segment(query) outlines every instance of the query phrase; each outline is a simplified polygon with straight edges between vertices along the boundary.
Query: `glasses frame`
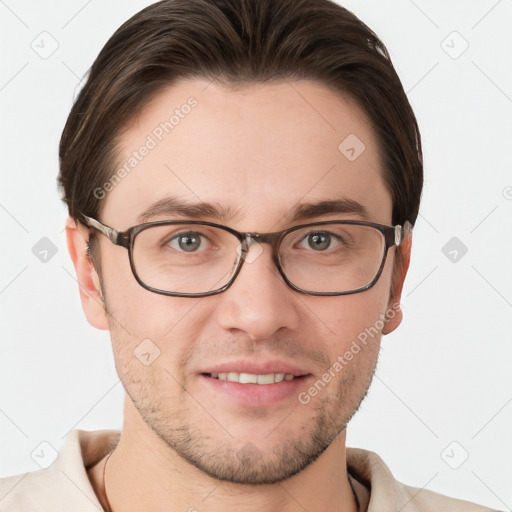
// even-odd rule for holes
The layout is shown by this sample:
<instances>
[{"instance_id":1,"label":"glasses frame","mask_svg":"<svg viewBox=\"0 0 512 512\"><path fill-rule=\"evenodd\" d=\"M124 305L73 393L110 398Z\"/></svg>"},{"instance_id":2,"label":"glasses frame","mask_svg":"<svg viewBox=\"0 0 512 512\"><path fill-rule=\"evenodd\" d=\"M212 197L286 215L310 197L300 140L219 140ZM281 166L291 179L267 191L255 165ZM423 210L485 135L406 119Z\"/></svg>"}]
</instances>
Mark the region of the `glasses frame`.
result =
<instances>
[{"instance_id":1,"label":"glasses frame","mask_svg":"<svg viewBox=\"0 0 512 512\"><path fill-rule=\"evenodd\" d=\"M272 258L280 274L286 283L291 289L304 294L318 296L333 296L348 295L365 291L373 287L380 277L383 270L389 249L394 246L399 247L404 237L404 228L400 225L390 226L366 221L350 220L333 220L308 223L294 226L282 231L265 233L251 232L240 232L224 225L205 221L185 220L154 221L133 226L124 231L119 231L95 219L82 214L83 222L86 226L95 230L106 236L114 245L126 248L128 252L131 270L138 283L146 290L163 295L181 297L204 297L222 293L232 285L241 270L252 241L271 245L272 251ZM241 249L233 275L225 285L218 289L199 293L189 293L171 292L146 285L139 277L135 268L133 250L135 237L141 232L154 226L171 225L180 225L178 224L201 225L222 229L232 234L240 241ZM290 233L297 230L313 226L327 226L334 224L357 225L373 228L379 231L383 236L385 243L382 260L376 276L370 283L358 289L340 292L314 292L302 289L289 281L281 265L279 251L282 240Z\"/></svg>"}]
</instances>

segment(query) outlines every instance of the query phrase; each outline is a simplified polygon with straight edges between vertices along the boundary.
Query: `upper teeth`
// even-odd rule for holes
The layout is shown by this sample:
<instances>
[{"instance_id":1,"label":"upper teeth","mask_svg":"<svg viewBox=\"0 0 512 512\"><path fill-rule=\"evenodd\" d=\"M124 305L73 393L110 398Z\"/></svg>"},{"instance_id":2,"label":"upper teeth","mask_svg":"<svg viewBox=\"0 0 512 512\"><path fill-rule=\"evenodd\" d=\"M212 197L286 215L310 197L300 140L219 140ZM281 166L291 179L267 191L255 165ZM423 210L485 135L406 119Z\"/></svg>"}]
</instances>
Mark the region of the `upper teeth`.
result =
<instances>
[{"instance_id":1,"label":"upper teeth","mask_svg":"<svg viewBox=\"0 0 512 512\"><path fill-rule=\"evenodd\" d=\"M231 372L223 372L219 373L212 373L210 377L246 384L271 384L281 382L284 380L288 381L294 379L294 375L282 373L260 374L255 374Z\"/></svg>"}]
</instances>

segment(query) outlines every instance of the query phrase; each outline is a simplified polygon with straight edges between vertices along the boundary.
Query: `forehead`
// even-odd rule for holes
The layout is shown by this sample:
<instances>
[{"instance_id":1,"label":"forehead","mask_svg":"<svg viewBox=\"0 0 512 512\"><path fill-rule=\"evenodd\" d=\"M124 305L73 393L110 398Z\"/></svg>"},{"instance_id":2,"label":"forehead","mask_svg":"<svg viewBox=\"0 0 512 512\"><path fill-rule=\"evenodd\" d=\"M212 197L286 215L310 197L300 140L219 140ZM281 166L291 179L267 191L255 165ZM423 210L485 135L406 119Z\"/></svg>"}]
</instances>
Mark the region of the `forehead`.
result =
<instances>
[{"instance_id":1,"label":"forehead","mask_svg":"<svg viewBox=\"0 0 512 512\"><path fill-rule=\"evenodd\" d=\"M386 223L391 219L391 198L381 176L378 145L366 115L352 100L342 97L318 82L307 80L254 84L233 88L198 79L179 82L159 93L146 107L121 136L117 151L117 165L103 207L102 219L120 229L135 224L138 216L152 204L168 196L190 203L202 202L214 204L233 213L232 227L248 230L261 230L277 224L288 212L299 204L344 198L361 203L367 209L369 220Z\"/></svg>"}]
</instances>

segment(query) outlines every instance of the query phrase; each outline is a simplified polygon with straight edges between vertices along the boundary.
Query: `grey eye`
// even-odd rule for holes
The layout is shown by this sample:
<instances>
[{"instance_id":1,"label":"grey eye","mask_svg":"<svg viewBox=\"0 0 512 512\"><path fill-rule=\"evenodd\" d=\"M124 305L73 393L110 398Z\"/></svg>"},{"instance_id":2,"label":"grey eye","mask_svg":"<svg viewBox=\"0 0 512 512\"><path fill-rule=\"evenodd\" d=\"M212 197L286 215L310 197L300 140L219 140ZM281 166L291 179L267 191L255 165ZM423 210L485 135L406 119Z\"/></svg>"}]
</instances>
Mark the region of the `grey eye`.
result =
<instances>
[{"instance_id":1,"label":"grey eye","mask_svg":"<svg viewBox=\"0 0 512 512\"><path fill-rule=\"evenodd\" d=\"M325 233L313 233L309 234L307 238L307 242L310 248L317 251L321 251L326 249L330 247L331 242L331 238L330 234L323 232Z\"/></svg>"},{"instance_id":2,"label":"grey eye","mask_svg":"<svg viewBox=\"0 0 512 512\"><path fill-rule=\"evenodd\" d=\"M203 241L203 237L200 233L191 232L187 233L181 233L169 241L168 244L172 247L180 250L184 252L194 252L201 248Z\"/></svg>"}]
</instances>

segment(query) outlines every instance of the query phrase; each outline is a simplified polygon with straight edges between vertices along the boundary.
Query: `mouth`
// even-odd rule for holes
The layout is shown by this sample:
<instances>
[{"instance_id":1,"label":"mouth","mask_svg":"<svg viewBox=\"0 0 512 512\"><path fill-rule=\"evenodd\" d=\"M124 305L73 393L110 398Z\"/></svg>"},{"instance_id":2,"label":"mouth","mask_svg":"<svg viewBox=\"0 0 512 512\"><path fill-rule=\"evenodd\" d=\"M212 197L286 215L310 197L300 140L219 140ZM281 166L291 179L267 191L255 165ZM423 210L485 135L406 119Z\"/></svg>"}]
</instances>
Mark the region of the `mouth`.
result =
<instances>
[{"instance_id":1,"label":"mouth","mask_svg":"<svg viewBox=\"0 0 512 512\"><path fill-rule=\"evenodd\" d=\"M204 373L203 375L210 378L223 381L227 381L244 384L268 385L288 381L297 380L305 377L305 375L295 375L288 373L278 373L258 374L231 372L219 372L217 373Z\"/></svg>"},{"instance_id":2,"label":"mouth","mask_svg":"<svg viewBox=\"0 0 512 512\"><path fill-rule=\"evenodd\" d=\"M199 373L199 384L208 396L208 400L213 400L230 408L234 406L260 407L293 403L298 393L313 379L313 375L306 368L289 361L275 360L256 361L247 359L240 359L235 361L220 362L208 368L203 368Z\"/></svg>"},{"instance_id":3,"label":"mouth","mask_svg":"<svg viewBox=\"0 0 512 512\"><path fill-rule=\"evenodd\" d=\"M297 395L308 383L312 379L312 374L296 374L282 372L266 373L252 373L228 371L224 372L200 373L200 381L204 387L205 393L209 394L209 399L219 403L224 403L229 408L242 406L259 408L269 406L277 406L296 401ZM236 409L237 415L240 409Z\"/></svg>"}]
</instances>

